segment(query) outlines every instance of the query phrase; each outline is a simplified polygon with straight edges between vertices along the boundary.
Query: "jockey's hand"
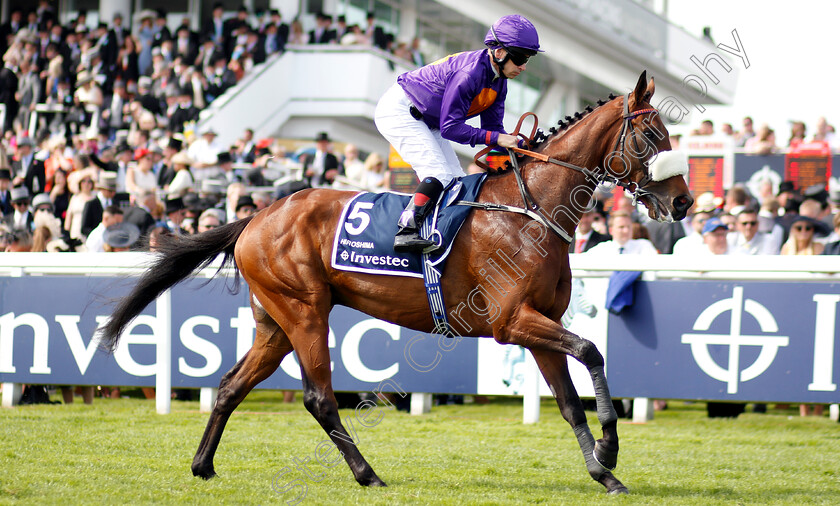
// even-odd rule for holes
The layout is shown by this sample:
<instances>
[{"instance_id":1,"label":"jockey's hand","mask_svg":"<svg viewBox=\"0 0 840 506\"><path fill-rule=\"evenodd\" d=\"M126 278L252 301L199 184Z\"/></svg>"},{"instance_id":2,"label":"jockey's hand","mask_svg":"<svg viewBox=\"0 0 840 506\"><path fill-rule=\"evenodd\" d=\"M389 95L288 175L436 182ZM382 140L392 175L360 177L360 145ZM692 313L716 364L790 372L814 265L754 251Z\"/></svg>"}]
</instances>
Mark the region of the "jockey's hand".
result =
<instances>
[{"instance_id":1,"label":"jockey's hand","mask_svg":"<svg viewBox=\"0 0 840 506\"><path fill-rule=\"evenodd\" d=\"M517 137L512 135L506 134L499 134L497 144L498 146L506 148L522 147Z\"/></svg>"}]
</instances>

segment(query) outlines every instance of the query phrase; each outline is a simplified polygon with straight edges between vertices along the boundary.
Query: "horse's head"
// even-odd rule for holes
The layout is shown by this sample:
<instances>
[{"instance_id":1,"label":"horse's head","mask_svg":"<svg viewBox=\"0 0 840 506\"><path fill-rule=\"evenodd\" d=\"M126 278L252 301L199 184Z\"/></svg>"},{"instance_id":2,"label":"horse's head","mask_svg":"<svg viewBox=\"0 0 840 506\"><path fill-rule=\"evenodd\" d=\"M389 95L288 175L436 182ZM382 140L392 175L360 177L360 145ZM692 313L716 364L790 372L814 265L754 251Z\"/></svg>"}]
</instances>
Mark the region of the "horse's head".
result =
<instances>
[{"instance_id":1,"label":"horse's head","mask_svg":"<svg viewBox=\"0 0 840 506\"><path fill-rule=\"evenodd\" d=\"M651 218L660 221L677 221L684 218L693 201L684 178L688 168L686 158L677 152L672 151L668 132L657 111L649 103L655 89L653 77L648 82L643 71L633 92L617 99L623 112L621 128L613 144L614 148L605 158L604 165L615 179L645 205Z\"/></svg>"}]
</instances>

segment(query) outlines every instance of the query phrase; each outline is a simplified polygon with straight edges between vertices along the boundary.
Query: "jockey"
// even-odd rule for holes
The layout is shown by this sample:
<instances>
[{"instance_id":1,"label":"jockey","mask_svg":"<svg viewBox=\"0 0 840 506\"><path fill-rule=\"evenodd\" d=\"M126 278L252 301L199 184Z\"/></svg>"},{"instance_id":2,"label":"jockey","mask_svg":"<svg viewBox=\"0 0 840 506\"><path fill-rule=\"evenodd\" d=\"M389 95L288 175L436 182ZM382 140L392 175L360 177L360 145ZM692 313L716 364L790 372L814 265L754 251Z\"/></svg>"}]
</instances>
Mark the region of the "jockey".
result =
<instances>
[{"instance_id":1,"label":"jockey","mask_svg":"<svg viewBox=\"0 0 840 506\"><path fill-rule=\"evenodd\" d=\"M433 210L444 187L454 178L465 175L450 141L471 145L482 144L512 148L520 145L516 137L506 133L503 126L504 106L507 90L507 79L514 78L525 70L529 57L541 52L537 31L529 20L519 15L506 15L492 25L485 38L486 49L451 55L416 70L402 74L381 98L375 110L375 123L380 132L417 174L420 183L413 197L398 221L399 228L393 248L397 251L426 251L436 243L419 236L419 229L427 215ZM466 124L466 119L481 116L481 129Z\"/></svg>"}]
</instances>

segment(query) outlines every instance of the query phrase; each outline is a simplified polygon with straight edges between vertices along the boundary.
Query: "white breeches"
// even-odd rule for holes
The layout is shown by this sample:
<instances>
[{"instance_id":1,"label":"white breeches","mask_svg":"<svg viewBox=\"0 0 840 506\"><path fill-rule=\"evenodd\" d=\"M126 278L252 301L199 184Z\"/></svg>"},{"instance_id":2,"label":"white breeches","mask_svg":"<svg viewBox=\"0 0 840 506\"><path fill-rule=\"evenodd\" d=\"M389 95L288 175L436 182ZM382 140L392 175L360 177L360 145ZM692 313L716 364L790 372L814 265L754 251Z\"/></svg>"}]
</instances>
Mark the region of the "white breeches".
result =
<instances>
[{"instance_id":1,"label":"white breeches","mask_svg":"<svg viewBox=\"0 0 840 506\"><path fill-rule=\"evenodd\" d=\"M430 128L421 120L414 119L409 110L411 104L400 85L396 83L380 98L375 111L375 124L380 132L396 150L405 161L412 166L421 182L425 177L433 177L439 180L445 187L453 178L466 176L450 142L442 137L439 130Z\"/></svg>"}]
</instances>

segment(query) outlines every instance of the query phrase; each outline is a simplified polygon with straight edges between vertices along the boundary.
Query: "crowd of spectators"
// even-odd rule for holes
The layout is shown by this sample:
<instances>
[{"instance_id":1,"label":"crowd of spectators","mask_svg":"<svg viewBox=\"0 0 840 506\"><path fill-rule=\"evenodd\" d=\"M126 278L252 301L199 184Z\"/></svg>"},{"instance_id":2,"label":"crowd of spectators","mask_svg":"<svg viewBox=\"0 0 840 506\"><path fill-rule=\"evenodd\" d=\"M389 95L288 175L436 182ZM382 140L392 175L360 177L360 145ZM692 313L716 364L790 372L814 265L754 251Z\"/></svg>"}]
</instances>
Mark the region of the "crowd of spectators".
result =
<instances>
[{"instance_id":1,"label":"crowd of spectators","mask_svg":"<svg viewBox=\"0 0 840 506\"><path fill-rule=\"evenodd\" d=\"M61 25L46 1L27 13L15 9L0 30L4 66L0 74L0 102L6 107L0 143L0 248L9 251L116 251L153 248L160 235L200 232L256 212L288 193L312 185L381 191L388 188L384 158L376 152L362 158L356 145L346 144L342 155L333 154L333 144L325 132L315 139L315 147L299 157L287 157L283 145L275 139L256 139L248 128L233 145L222 145L213 129L195 130L199 113L253 67L293 43L364 44L391 51L394 38L375 25L372 13L366 27L348 26L342 16L334 26L331 17L319 13L317 26L305 39L295 38L301 29L297 19L289 27L276 9L256 14L254 25L244 6L226 20L221 4L217 4L199 32L191 30L188 17L172 32L167 27L167 12L145 10L134 17L140 25L132 31L118 13L110 25L89 26L84 12L68 24Z\"/></svg>"},{"instance_id":2,"label":"crowd of spectators","mask_svg":"<svg viewBox=\"0 0 840 506\"><path fill-rule=\"evenodd\" d=\"M722 123L720 133L733 139L733 145L751 154L766 155L797 147L801 144L811 142L826 142L832 151L836 152L840 151L840 138L836 135L834 127L823 117L818 118L812 135L808 135L808 129L805 122L796 120L790 121L790 137L785 142L776 138L776 132L766 123L762 123L755 129L752 117L743 117L741 129L737 131L731 123ZM716 135L714 124L711 120L703 120L699 127L691 131L691 135L700 136Z\"/></svg>"},{"instance_id":3,"label":"crowd of spectators","mask_svg":"<svg viewBox=\"0 0 840 506\"><path fill-rule=\"evenodd\" d=\"M573 242L574 252L586 254L671 254L692 258L714 255L840 255L840 189L827 190L824 184L798 190L792 181L784 181L775 188L768 178L760 184L759 195L752 195L744 183L735 183L722 198L709 193L696 195L695 203L685 220L675 223L661 223L649 220L646 214L638 212L627 197L621 197L613 211L606 213L600 201L582 217ZM709 402L709 416L736 416L743 411L743 405ZM800 405L801 416L823 414L823 407ZM657 407L664 407L665 403L657 402ZM765 405L756 405L759 411Z\"/></svg>"}]
</instances>

